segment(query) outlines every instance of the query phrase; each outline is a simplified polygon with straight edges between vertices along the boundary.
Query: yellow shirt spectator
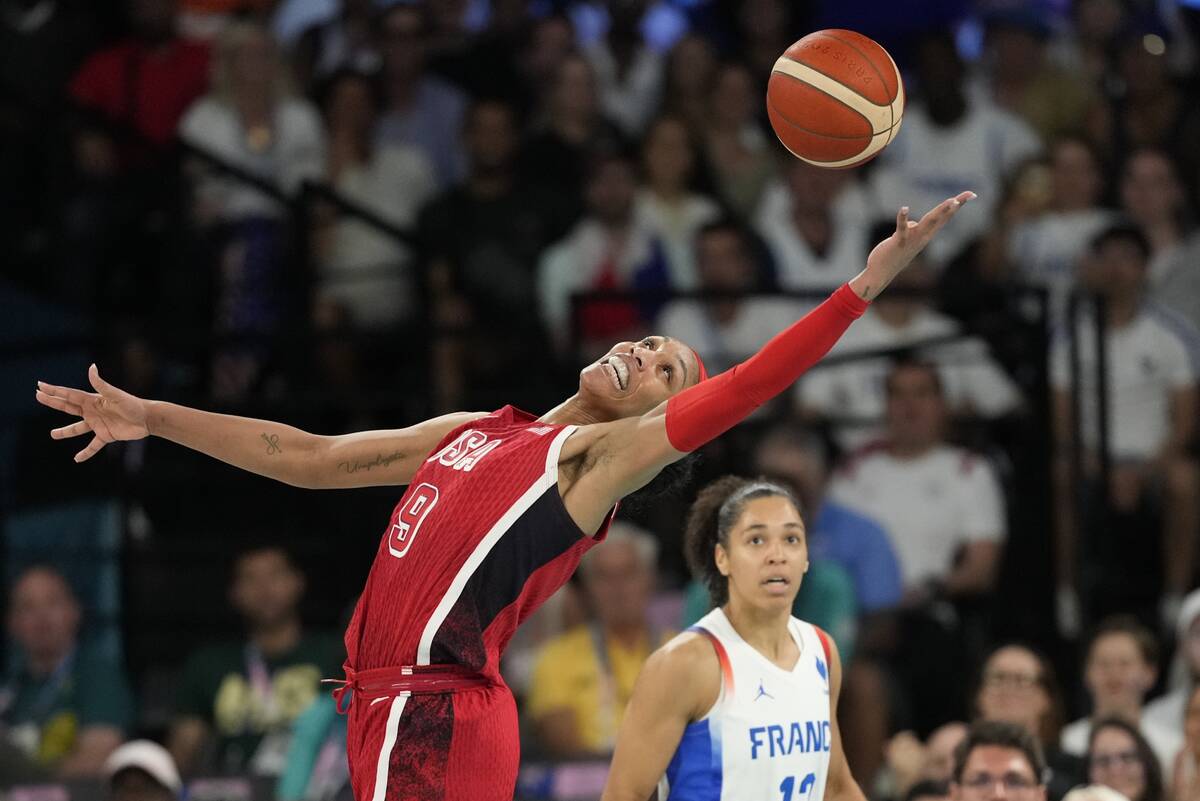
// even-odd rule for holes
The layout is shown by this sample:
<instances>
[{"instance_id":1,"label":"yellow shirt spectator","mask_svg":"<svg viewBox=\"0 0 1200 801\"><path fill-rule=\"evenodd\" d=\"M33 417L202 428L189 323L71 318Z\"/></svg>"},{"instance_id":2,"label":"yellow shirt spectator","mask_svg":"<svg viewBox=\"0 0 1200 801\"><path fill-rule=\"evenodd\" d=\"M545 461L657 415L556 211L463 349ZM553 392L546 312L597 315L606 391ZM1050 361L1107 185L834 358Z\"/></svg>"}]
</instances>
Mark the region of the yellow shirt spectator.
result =
<instances>
[{"instance_id":1,"label":"yellow shirt spectator","mask_svg":"<svg viewBox=\"0 0 1200 801\"><path fill-rule=\"evenodd\" d=\"M548 716L565 713L573 714L579 749L598 754L611 752L617 731L640 669L650 653L668 640L673 634L643 636L637 647L631 648L620 642L600 637L598 628L582 624L547 642L537 657L527 705L530 716L540 724ZM596 643L602 644L608 654L598 656Z\"/></svg>"}]
</instances>

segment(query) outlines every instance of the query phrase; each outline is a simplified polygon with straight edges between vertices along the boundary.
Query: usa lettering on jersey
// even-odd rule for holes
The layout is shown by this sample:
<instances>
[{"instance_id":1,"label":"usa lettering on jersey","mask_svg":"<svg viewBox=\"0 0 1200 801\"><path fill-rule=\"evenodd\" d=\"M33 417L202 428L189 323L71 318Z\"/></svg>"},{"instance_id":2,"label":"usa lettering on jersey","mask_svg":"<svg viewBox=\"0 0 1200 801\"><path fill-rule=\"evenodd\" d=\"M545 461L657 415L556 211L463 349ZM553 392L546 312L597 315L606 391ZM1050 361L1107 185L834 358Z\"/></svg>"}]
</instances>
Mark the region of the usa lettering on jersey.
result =
<instances>
[{"instance_id":1,"label":"usa lettering on jersey","mask_svg":"<svg viewBox=\"0 0 1200 801\"><path fill-rule=\"evenodd\" d=\"M486 433L470 428L445 447L427 459L427 462L437 462L451 469L468 472L485 456L501 444L501 439L490 439Z\"/></svg>"}]
</instances>

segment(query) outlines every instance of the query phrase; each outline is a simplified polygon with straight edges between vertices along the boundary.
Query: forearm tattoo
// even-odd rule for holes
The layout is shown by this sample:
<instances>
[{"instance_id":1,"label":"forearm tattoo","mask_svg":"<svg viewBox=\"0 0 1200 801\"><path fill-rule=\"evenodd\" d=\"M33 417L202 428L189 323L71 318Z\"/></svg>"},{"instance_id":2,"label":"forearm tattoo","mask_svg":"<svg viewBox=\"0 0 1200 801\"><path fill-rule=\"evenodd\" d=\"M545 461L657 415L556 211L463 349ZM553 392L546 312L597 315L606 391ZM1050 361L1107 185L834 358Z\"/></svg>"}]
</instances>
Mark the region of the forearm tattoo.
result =
<instances>
[{"instance_id":1,"label":"forearm tattoo","mask_svg":"<svg viewBox=\"0 0 1200 801\"><path fill-rule=\"evenodd\" d=\"M352 474L362 470L370 471L375 468L380 467L386 468L399 459L403 458L404 453L398 450L388 454L379 453L373 459L366 461L343 461L338 464L338 469L348 474Z\"/></svg>"},{"instance_id":2,"label":"forearm tattoo","mask_svg":"<svg viewBox=\"0 0 1200 801\"><path fill-rule=\"evenodd\" d=\"M267 433L263 433L259 436L267 443L267 455L272 455L282 453L282 452L279 442L279 434L274 434L268 435Z\"/></svg>"}]
</instances>

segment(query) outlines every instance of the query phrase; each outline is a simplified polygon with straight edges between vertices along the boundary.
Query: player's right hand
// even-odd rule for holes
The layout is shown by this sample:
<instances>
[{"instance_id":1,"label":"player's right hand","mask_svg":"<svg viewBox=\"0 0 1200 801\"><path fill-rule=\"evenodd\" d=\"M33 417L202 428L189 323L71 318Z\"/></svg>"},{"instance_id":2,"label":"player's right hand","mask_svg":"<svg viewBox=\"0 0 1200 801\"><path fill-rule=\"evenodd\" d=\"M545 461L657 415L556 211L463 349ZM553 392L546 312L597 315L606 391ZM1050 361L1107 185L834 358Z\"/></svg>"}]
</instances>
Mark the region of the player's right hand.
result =
<instances>
[{"instance_id":1,"label":"player's right hand","mask_svg":"<svg viewBox=\"0 0 1200 801\"><path fill-rule=\"evenodd\" d=\"M35 397L42 405L82 418L79 422L51 430L51 438L64 439L92 432L94 436L89 444L75 455L74 462L82 462L94 455L110 442L142 439L149 435L147 423L147 402L113 386L101 379L96 364L91 364L88 373L89 381L96 392L89 392L38 382Z\"/></svg>"}]
</instances>

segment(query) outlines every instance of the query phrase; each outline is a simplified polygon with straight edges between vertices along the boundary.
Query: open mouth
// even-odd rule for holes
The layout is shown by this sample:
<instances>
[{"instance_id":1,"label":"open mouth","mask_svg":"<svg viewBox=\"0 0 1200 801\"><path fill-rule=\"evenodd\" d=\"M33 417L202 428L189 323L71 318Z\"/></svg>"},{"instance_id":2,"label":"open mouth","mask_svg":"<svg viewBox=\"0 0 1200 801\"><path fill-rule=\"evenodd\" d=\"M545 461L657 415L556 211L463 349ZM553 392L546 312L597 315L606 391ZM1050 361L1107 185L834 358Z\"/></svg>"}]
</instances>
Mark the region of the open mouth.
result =
<instances>
[{"instance_id":1,"label":"open mouth","mask_svg":"<svg viewBox=\"0 0 1200 801\"><path fill-rule=\"evenodd\" d=\"M617 356L611 356L602 363L613 382L619 390L623 391L629 386L629 370L628 366L622 359Z\"/></svg>"},{"instance_id":2,"label":"open mouth","mask_svg":"<svg viewBox=\"0 0 1200 801\"><path fill-rule=\"evenodd\" d=\"M775 576L768 578L761 582L762 586L776 587L780 586L787 587L790 583L787 578L780 576Z\"/></svg>"}]
</instances>

